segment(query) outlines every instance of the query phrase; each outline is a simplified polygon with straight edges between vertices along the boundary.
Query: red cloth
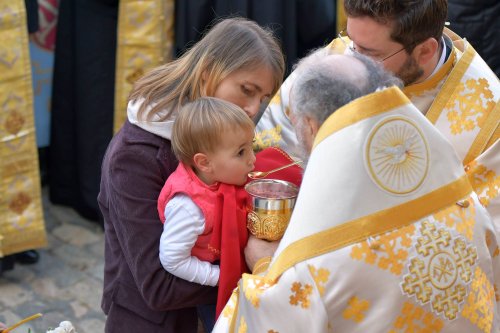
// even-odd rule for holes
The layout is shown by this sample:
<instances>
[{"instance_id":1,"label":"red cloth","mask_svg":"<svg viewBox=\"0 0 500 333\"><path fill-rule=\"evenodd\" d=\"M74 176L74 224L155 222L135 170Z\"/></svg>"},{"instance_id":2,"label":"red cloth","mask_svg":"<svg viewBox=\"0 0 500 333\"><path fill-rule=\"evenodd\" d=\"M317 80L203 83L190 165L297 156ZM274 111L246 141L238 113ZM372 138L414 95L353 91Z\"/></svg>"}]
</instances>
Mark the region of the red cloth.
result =
<instances>
[{"instance_id":1,"label":"red cloth","mask_svg":"<svg viewBox=\"0 0 500 333\"><path fill-rule=\"evenodd\" d=\"M221 224L215 225L212 239L210 243L213 247L220 249L220 272L219 285L216 309L216 320L226 304L243 273L249 273L244 256L244 249L248 240L248 230L246 226L246 219L247 215L246 208L247 194L241 187L225 184L220 184L220 189L223 194L221 202L222 212ZM218 226L221 230L216 230Z\"/></svg>"},{"instance_id":2,"label":"red cloth","mask_svg":"<svg viewBox=\"0 0 500 333\"><path fill-rule=\"evenodd\" d=\"M288 164L294 161L288 154L279 148L275 147L269 147L256 154L255 168L253 169L256 171L268 171ZM300 187L303 175L303 168L299 165L295 165L270 174L262 179L275 179L288 181Z\"/></svg>"}]
</instances>

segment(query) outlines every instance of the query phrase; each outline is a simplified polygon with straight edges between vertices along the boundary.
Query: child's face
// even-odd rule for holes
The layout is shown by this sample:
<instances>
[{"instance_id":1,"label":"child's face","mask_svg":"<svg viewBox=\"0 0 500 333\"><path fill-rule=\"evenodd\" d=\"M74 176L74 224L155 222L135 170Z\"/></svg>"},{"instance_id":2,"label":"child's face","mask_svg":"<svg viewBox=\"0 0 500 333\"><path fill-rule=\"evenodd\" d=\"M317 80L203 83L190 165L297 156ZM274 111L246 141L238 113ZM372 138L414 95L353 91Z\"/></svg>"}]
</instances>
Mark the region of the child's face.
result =
<instances>
[{"instance_id":1,"label":"child's face","mask_svg":"<svg viewBox=\"0 0 500 333\"><path fill-rule=\"evenodd\" d=\"M222 134L222 144L215 152L207 154L210 160L212 167L212 178L214 181L236 185L242 185L246 183L248 173L254 169L255 155L252 148L254 132L250 130L235 129L226 131Z\"/></svg>"}]
</instances>

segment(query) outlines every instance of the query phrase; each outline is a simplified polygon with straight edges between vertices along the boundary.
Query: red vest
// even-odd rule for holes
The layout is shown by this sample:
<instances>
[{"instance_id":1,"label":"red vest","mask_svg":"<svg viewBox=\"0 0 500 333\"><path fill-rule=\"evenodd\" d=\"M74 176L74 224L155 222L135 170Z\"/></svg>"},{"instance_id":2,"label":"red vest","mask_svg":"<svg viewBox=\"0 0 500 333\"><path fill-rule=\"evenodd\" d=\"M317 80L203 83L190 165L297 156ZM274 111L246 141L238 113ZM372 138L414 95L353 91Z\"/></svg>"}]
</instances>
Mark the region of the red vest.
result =
<instances>
[{"instance_id":1,"label":"red vest","mask_svg":"<svg viewBox=\"0 0 500 333\"><path fill-rule=\"evenodd\" d=\"M213 262L220 259L220 251L214 248L208 247L212 236L214 225L214 221L221 219L221 213L222 205L217 201L221 199L218 197L219 183L209 186L202 182L189 167L187 167L182 163L180 163L176 170L167 180L159 196L158 203L158 212L163 224L165 220L164 212L166 204L170 201L175 194L180 193L186 194L201 210L205 219L205 227L204 231L198 238L190 254L203 261Z\"/></svg>"},{"instance_id":2,"label":"red vest","mask_svg":"<svg viewBox=\"0 0 500 333\"><path fill-rule=\"evenodd\" d=\"M210 186L203 183L190 168L180 162L178 168L167 180L160 194L158 201L158 210L162 223L165 219L164 214L166 203L177 193L183 193L189 196L202 211L205 219L205 230L198 238L190 254L202 260L211 262L220 259L220 272L216 314L219 315L237 284L242 274L248 271L243 253L248 239L248 231L246 227L246 208L247 194L242 187L220 183Z\"/></svg>"}]
</instances>

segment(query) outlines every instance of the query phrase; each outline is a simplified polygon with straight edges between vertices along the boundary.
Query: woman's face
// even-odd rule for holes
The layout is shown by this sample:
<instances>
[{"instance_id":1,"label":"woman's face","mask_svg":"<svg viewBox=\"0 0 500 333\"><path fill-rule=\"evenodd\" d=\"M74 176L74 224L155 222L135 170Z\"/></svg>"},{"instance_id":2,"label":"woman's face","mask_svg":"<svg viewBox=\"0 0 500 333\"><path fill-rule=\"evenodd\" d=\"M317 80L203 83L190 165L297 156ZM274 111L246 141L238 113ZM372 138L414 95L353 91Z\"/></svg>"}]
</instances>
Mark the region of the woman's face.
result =
<instances>
[{"instance_id":1,"label":"woman's face","mask_svg":"<svg viewBox=\"0 0 500 333\"><path fill-rule=\"evenodd\" d=\"M258 112L262 102L272 97L275 79L271 70L266 66L260 66L255 69L248 70L242 69L231 73L220 82L213 96L233 103L242 108L250 118L253 118Z\"/></svg>"}]
</instances>

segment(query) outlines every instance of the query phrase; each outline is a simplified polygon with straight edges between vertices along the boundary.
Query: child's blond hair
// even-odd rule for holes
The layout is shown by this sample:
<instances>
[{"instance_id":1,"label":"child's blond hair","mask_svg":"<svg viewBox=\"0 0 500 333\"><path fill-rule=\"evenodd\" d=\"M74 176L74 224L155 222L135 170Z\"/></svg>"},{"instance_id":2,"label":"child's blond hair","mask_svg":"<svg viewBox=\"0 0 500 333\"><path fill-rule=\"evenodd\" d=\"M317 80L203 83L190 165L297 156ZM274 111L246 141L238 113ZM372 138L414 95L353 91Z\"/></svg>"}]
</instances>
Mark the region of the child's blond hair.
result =
<instances>
[{"instance_id":1,"label":"child's blond hair","mask_svg":"<svg viewBox=\"0 0 500 333\"><path fill-rule=\"evenodd\" d=\"M193 158L196 153L210 153L215 151L222 142L222 134L227 131L254 131L255 126L253 122L243 110L238 106L229 102L217 98L209 97L202 97L194 101L186 104L180 109L173 126L171 143L174 153L179 161L187 165L193 166Z\"/></svg>"}]
</instances>

